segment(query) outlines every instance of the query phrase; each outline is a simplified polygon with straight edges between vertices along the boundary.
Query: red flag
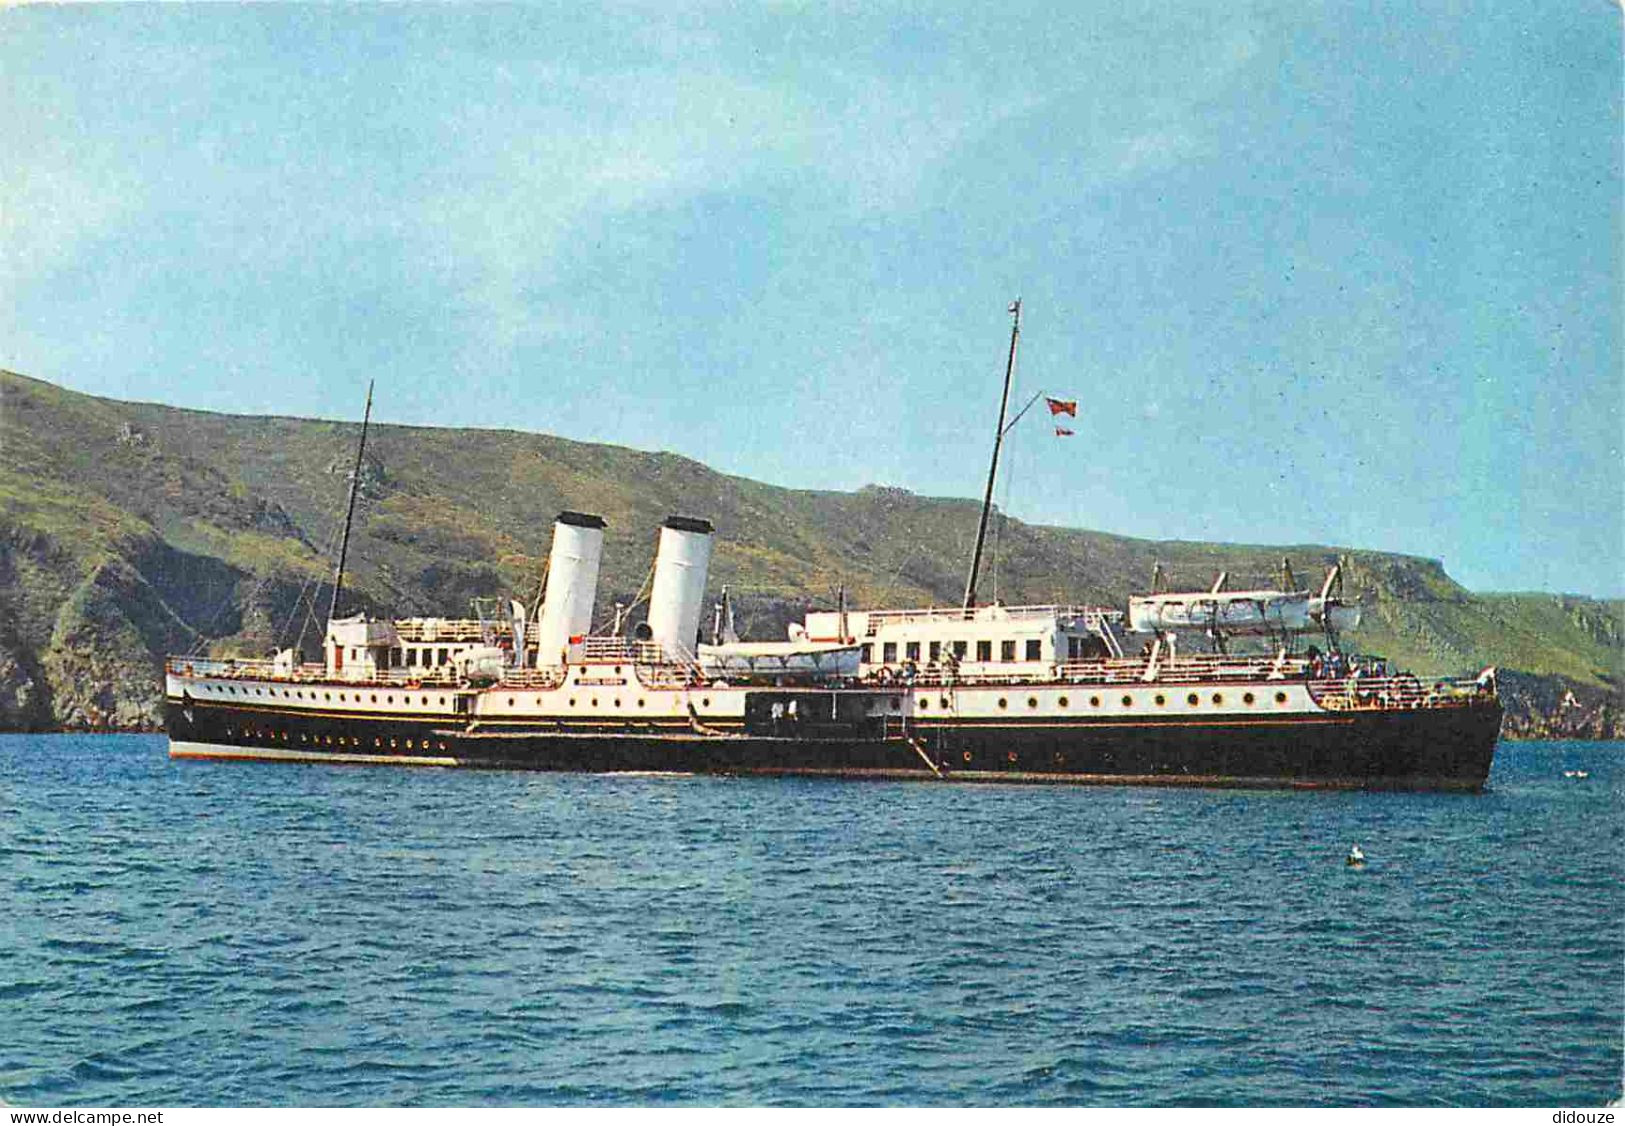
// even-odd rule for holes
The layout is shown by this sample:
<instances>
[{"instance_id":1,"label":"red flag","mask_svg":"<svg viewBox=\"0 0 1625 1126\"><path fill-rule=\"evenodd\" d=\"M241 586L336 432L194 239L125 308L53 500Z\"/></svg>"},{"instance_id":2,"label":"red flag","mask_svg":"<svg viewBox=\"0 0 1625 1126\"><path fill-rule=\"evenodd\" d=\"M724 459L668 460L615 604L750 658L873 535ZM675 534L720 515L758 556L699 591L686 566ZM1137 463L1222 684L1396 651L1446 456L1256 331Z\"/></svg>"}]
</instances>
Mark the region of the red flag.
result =
<instances>
[{"instance_id":1,"label":"red flag","mask_svg":"<svg viewBox=\"0 0 1625 1126\"><path fill-rule=\"evenodd\" d=\"M1075 417L1077 412L1077 400L1063 400L1046 397L1046 403L1052 415L1057 416L1064 414Z\"/></svg>"},{"instance_id":2,"label":"red flag","mask_svg":"<svg viewBox=\"0 0 1625 1126\"><path fill-rule=\"evenodd\" d=\"M1056 427L1055 432L1056 436L1074 436L1074 431L1073 430L1060 427Z\"/></svg>"}]
</instances>

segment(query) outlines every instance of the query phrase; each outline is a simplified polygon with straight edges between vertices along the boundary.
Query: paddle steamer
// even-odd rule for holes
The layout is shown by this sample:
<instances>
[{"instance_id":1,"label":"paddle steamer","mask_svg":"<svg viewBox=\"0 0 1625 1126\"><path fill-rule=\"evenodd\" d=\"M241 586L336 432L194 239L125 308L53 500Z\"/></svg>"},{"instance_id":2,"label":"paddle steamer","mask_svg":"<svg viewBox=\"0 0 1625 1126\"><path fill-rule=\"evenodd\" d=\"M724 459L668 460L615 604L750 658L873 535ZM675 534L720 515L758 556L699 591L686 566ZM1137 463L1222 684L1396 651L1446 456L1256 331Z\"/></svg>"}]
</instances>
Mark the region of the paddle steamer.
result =
<instances>
[{"instance_id":1,"label":"paddle steamer","mask_svg":"<svg viewBox=\"0 0 1625 1126\"><path fill-rule=\"evenodd\" d=\"M338 615L347 522L321 661L304 664L291 649L268 661L171 658L166 666L166 715L171 757L534 769L1213 786L1480 789L1488 776L1501 718L1492 669L1474 678L1422 681L1342 653L1338 635L1357 621L1358 608L1341 600L1336 568L1315 595L1283 580L1279 590L1152 592L1120 610L1080 605L983 606L974 597L1020 325L1018 302L988 492L962 606L812 612L781 642L739 642L724 604L714 604L709 644L700 643L714 530L706 520L674 515L660 529L646 619L628 632L620 612L604 635L591 632L605 522L591 513L563 512L555 524L543 599L532 613L518 604L477 618L380 620ZM1180 651L1192 634L1208 638L1210 652ZM1240 638L1252 638L1253 653L1226 651ZM1326 651L1303 641L1324 635Z\"/></svg>"}]
</instances>

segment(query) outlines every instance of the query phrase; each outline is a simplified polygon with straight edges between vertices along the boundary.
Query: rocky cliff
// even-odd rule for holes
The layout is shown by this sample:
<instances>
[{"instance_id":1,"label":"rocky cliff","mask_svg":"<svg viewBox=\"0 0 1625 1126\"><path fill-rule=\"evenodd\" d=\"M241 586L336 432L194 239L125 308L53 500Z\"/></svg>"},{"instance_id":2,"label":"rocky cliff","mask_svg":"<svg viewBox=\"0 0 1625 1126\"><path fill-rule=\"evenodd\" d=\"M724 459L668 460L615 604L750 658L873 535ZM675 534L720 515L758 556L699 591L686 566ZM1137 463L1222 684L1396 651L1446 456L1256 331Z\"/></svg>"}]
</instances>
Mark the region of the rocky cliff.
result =
<instances>
[{"instance_id":1,"label":"rocky cliff","mask_svg":"<svg viewBox=\"0 0 1625 1126\"><path fill-rule=\"evenodd\" d=\"M319 421L227 416L92 398L11 373L0 373L0 728L147 728L160 719L162 656L168 653L262 654L290 645L314 653L358 427ZM923 497L883 486L846 493L788 490L717 473L689 459L531 434L383 426L370 438L345 605L375 612L462 616L475 596L535 597L555 512L568 507L601 513L609 521L599 605L632 598L650 566L657 524L673 511L705 515L720 529L712 580L732 585L746 628L780 638L785 623L845 587L854 606L952 604L959 594L978 512L974 501ZM1121 606L1159 562L1176 583L1205 586L1222 569L1240 583L1271 579L1285 555L1303 576L1346 558L1349 594L1361 599L1367 621L1352 643L1432 676L1501 666L1512 735L1620 738L1624 603L1571 596L1475 594L1455 584L1436 561L1325 545L1258 546L1136 540L1083 530L1030 526L1011 519L1000 528L997 576L984 582L984 594L1012 602L1082 601Z\"/></svg>"}]
</instances>

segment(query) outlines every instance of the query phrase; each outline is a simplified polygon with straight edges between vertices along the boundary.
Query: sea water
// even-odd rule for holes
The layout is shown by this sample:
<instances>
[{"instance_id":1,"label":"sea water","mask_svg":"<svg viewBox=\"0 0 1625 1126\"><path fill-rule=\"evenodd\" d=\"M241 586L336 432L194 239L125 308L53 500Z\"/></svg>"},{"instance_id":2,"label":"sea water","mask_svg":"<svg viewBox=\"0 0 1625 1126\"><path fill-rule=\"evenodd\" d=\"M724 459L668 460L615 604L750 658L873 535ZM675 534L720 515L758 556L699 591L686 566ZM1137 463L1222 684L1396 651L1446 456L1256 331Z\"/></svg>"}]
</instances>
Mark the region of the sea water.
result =
<instances>
[{"instance_id":1,"label":"sea water","mask_svg":"<svg viewBox=\"0 0 1625 1126\"><path fill-rule=\"evenodd\" d=\"M1502 744L1486 794L1229 791L580 775L168 761L163 737L0 737L0 1099L16 1105L403 1104L1041 1104L1590 1105L1620 1096L1625 903L1621 847L1625 748L1592 744ZM1362 869L1344 865L1355 842L1369 859Z\"/></svg>"}]
</instances>

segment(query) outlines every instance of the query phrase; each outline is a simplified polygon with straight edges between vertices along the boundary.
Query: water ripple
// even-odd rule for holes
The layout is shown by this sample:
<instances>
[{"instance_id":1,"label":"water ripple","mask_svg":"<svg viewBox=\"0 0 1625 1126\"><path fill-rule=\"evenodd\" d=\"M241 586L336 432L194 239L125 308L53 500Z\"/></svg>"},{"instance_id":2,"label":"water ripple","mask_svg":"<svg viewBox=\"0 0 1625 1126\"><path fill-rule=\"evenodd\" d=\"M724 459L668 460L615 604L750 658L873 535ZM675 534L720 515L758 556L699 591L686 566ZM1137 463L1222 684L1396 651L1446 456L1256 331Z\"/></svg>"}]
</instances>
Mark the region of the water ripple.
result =
<instances>
[{"instance_id":1,"label":"water ripple","mask_svg":"<svg viewBox=\"0 0 1625 1126\"><path fill-rule=\"evenodd\" d=\"M1602 746L1504 746L1485 796L1061 789L353 770L168 762L162 739L0 738L0 928L0 1101L16 1104L277 1104L1583 1105L1619 1096L1619 997L1625 982L1625 890L1620 851L1625 755ZM1363 872L1344 869L1341 855L1356 840L1372 860ZM1584 787L1560 777L1577 763L1592 773Z\"/></svg>"}]
</instances>

